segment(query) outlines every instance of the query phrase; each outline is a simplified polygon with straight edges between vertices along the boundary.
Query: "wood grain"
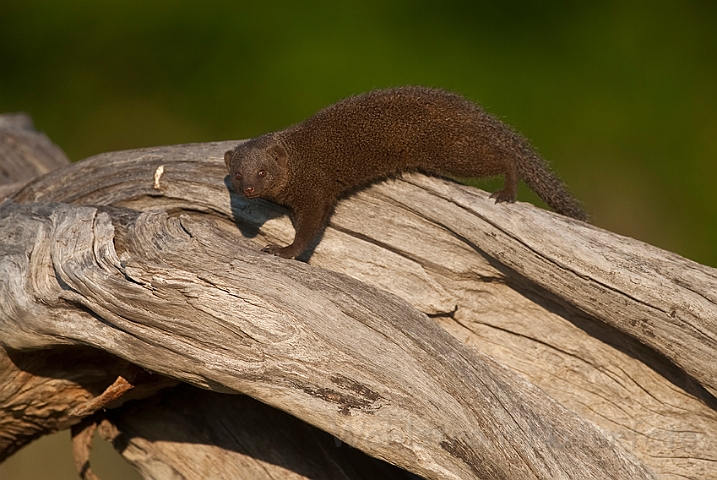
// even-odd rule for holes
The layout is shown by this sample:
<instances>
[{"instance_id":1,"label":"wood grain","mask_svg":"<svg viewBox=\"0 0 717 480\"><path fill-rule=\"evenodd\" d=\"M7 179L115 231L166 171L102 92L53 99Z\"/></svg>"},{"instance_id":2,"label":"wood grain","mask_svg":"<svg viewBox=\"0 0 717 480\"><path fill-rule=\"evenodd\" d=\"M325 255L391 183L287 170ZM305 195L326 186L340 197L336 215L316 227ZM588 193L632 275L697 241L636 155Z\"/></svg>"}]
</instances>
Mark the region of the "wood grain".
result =
<instances>
[{"instance_id":1,"label":"wood grain","mask_svg":"<svg viewBox=\"0 0 717 480\"><path fill-rule=\"evenodd\" d=\"M533 402L551 411L554 404L514 389L524 381L483 355L487 354L533 383L569 410L608 432L608 443L631 452L660 478L715 478L717 456L714 369L715 270L638 242L522 204L494 205L483 192L449 182L415 175L373 186L339 203L330 226L308 260L317 269L260 255L256 250L268 242L291 242L293 231L282 209L264 202L248 202L228 194L221 155L234 141L104 154L58 171L28 185L14 196L16 202L61 202L92 206L81 214L62 205L33 216L53 218L37 228L62 238L84 238L71 246L76 254L53 252L51 266L33 270L55 273L70 289L41 298L67 318L50 323L86 332L71 341L93 344L128 359L146 361L149 368L204 387L242 391L293 414L357 446L428 477L436 478L439 461L427 461L410 449L391 444L391 456L360 432L380 415L368 412L375 406L392 421L383 425L391 433L426 423L393 423L401 407L414 413L431 404L446 410L434 423L467 430L477 408L489 413L482 432L503 429L502 436L459 443L427 435L429 445L443 444L447 457L472 459L450 470L460 478L518 475L508 437L526 449L536 425L555 422L535 413ZM588 477L552 463L573 463L548 444L518 456L528 464L547 451L558 457L537 459L539 475ZM386 295L365 290L367 284L403 298L470 348L470 352L415 313L403 319L410 306L387 306L377 299ZM41 326L16 344L50 345L67 336ZM225 368L214 371L193 357L214 354L215 349L229 350L234 360L206 357ZM408 342L391 362L377 337ZM227 296L241 302L241 309L197 308L203 301L223 305ZM445 396L428 405L410 397L441 390ZM500 405L477 398L471 389L491 391ZM144 217L122 210L101 210L101 204L147 212ZM156 351L133 343L152 334ZM516 419L514 409L532 412L527 424ZM414 362L424 370L392 375ZM209 329L231 326L219 341ZM489 473L472 471L468 464L488 465ZM175 369L169 373L156 357L166 357ZM361 282L353 283L326 270L343 273ZM488 382L494 366L501 379ZM402 389L390 382L417 382ZM274 379L260 388L255 383L266 377ZM127 300L109 298L124 290ZM306 378L323 379L307 387ZM352 381L331 377L337 371ZM260 368L270 357L272 369ZM207 293L212 285L224 293ZM176 334L193 340L171 340ZM339 423L325 424L333 414ZM480 369L472 358L486 362ZM299 391L299 401L287 392ZM284 342L294 351L281 351ZM164 171L155 183L157 168Z\"/></svg>"},{"instance_id":2,"label":"wood grain","mask_svg":"<svg viewBox=\"0 0 717 480\"><path fill-rule=\"evenodd\" d=\"M92 345L151 371L204 388L244 393L293 415L366 452L429 478L651 478L648 470L589 423L559 405L540 390L486 356L467 349L407 303L346 276L244 249L216 226L181 215L172 219L162 212L143 213L130 222L126 214L114 220L124 228L123 251L114 250L111 212L63 204L44 203L31 205L7 204L0 213L0 225L23 225L23 232L38 239L31 254L4 255L0 268L19 267L9 277L38 285L31 273L52 270L59 283L44 282L41 289L14 291L1 299L3 316L12 309L23 322L4 322L0 327L1 338L10 348L49 347L59 343ZM11 248L29 243L24 238L0 227L0 235L18 240ZM228 264L225 259L233 249L240 254ZM69 305L82 305L82 310L71 311ZM19 221L20 214L35 221Z\"/></svg>"}]
</instances>

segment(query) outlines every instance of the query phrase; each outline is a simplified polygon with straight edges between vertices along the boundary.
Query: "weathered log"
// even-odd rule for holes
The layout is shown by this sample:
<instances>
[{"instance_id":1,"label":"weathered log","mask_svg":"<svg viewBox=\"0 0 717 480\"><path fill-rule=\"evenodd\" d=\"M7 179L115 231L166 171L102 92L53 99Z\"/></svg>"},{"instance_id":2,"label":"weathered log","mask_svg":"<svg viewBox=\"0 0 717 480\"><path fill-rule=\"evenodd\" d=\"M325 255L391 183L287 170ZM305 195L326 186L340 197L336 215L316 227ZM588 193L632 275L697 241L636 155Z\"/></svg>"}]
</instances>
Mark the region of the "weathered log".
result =
<instances>
[{"instance_id":1,"label":"weathered log","mask_svg":"<svg viewBox=\"0 0 717 480\"><path fill-rule=\"evenodd\" d=\"M652 478L646 468L586 421L566 410L541 391L484 355L473 353L408 304L356 280L294 261L282 261L259 252L206 221L151 212L132 217L131 212L44 203L23 205L6 203L0 211L0 235L10 240L0 266L2 277L15 279L3 289L0 335L7 346L15 349L51 347L60 344L92 345L154 372L207 389L242 392L304 420L366 452L429 478ZM50 271L54 282L33 273ZM236 260L225 261L236 250Z\"/></svg>"},{"instance_id":2,"label":"weathered log","mask_svg":"<svg viewBox=\"0 0 717 480\"><path fill-rule=\"evenodd\" d=\"M23 184L55 169L67 165L69 162L63 151L53 143L45 135L35 131L32 120L27 114L20 113L11 115L0 115L0 188L18 182ZM0 201L5 198L1 189L0 191Z\"/></svg>"},{"instance_id":3,"label":"weathered log","mask_svg":"<svg viewBox=\"0 0 717 480\"><path fill-rule=\"evenodd\" d=\"M715 469L715 401L709 390L714 388L708 355L713 352L715 271L657 249L520 204L495 206L476 190L433 179L412 175L409 180L379 184L341 203L324 238L310 258L310 263L346 273L405 298L462 340L520 372L566 406L610 432L662 478L711 478ZM235 220L244 233L261 241L290 241L292 231L280 208L261 202L249 203L229 196L222 180L225 175L220 156L228 144L203 144L107 154L53 174L27 187L15 197L17 201L37 200L123 206L141 210L158 208L171 212L198 212L197 217L211 216L230 237L236 233ZM225 256L238 259L239 252ZM239 246L242 239L231 237Z\"/></svg>"},{"instance_id":4,"label":"weathered log","mask_svg":"<svg viewBox=\"0 0 717 480\"><path fill-rule=\"evenodd\" d=\"M60 348L36 352L7 351L0 347L0 408L0 462L27 443L42 435L67 428L79 420L70 413L100 395L112 378L127 368L128 362L91 348L67 349ZM27 114L0 115L0 201L17 191L34 178L53 170L70 164L64 153L43 134L35 131L32 120Z\"/></svg>"},{"instance_id":5,"label":"weathered log","mask_svg":"<svg viewBox=\"0 0 717 480\"><path fill-rule=\"evenodd\" d=\"M0 348L0 461L4 460L19 448L42 435L67 428L79 420L69 415L72 410L103 391L108 384L108 377L119 372L125 362L99 351L86 348L55 348L42 353L10 351Z\"/></svg>"}]
</instances>

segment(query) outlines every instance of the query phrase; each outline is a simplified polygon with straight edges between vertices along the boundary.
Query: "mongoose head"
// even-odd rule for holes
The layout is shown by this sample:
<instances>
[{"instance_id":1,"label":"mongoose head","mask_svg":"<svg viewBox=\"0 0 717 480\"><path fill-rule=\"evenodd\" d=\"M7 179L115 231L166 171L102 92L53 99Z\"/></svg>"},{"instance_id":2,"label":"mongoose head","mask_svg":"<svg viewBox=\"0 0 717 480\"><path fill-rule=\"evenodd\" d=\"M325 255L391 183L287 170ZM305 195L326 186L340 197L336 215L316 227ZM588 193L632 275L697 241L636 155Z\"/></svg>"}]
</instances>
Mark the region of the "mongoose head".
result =
<instances>
[{"instance_id":1,"label":"mongoose head","mask_svg":"<svg viewBox=\"0 0 717 480\"><path fill-rule=\"evenodd\" d=\"M287 166L288 153L281 143L267 136L263 136L248 141L239 145L234 149L226 152L224 158L230 176L230 180L233 190L248 198L272 198L279 194L286 184L288 175Z\"/></svg>"}]
</instances>

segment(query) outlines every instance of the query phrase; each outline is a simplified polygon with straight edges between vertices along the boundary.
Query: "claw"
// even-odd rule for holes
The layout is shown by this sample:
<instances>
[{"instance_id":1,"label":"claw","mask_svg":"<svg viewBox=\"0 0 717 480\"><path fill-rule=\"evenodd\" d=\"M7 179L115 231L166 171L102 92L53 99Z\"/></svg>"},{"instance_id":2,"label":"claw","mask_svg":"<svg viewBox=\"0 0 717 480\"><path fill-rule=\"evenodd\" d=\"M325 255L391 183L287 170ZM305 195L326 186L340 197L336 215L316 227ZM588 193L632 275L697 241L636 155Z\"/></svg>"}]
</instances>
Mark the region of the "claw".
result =
<instances>
[{"instance_id":1,"label":"claw","mask_svg":"<svg viewBox=\"0 0 717 480\"><path fill-rule=\"evenodd\" d=\"M502 202L512 203L516 201L516 195L511 192L506 190L507 189L503 189L497 191L490 195L490 199L495 199L495 203L504 203Z\"/></svg>"},{"instance_id":2,"label":"claw","mask_svg":"<svg viewBox=\"0 0 717 480\"><path fill-rule=\"evenodd\" d=\"M277 256L284 258L291 259L295 258L294 254L289 253L288 247L283 247L273 244L269 244L260 251L268 253L272 255Z\"/></svg>"}]
</instances>

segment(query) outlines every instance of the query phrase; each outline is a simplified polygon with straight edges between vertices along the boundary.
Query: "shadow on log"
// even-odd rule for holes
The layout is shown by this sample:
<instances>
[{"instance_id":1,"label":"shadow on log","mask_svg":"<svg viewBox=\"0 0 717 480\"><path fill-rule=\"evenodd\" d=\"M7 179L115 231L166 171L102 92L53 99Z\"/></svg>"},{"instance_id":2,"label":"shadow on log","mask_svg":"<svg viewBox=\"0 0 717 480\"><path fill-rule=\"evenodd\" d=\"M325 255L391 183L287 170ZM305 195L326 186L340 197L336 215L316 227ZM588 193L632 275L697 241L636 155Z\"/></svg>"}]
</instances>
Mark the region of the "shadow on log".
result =
<instances>
[{"instance_id":1,"label":"shadow on log","mask_svg":"<svg viewBox=\"0 0 717 480\"><path fill-rule=\"evenodd\" d=\"M155 401L135 403L108 412L109 425L106 435L111 438L116 448L148 477L155 477L156 463L168 463L162 459L183 455L194 460L190 463L171 463L176 473L183 478L277 478L267 474L267 469L281 472L281 478L335 479L340 478L387 479L417 479L417 477L386 463L367 456L345 444L336 438L293 417L243 395L229 395L210 392L183 385L177 388L163 391ZM185 423L188 417L193 418L191 426Z\"/></svg>"}]
</instances>

